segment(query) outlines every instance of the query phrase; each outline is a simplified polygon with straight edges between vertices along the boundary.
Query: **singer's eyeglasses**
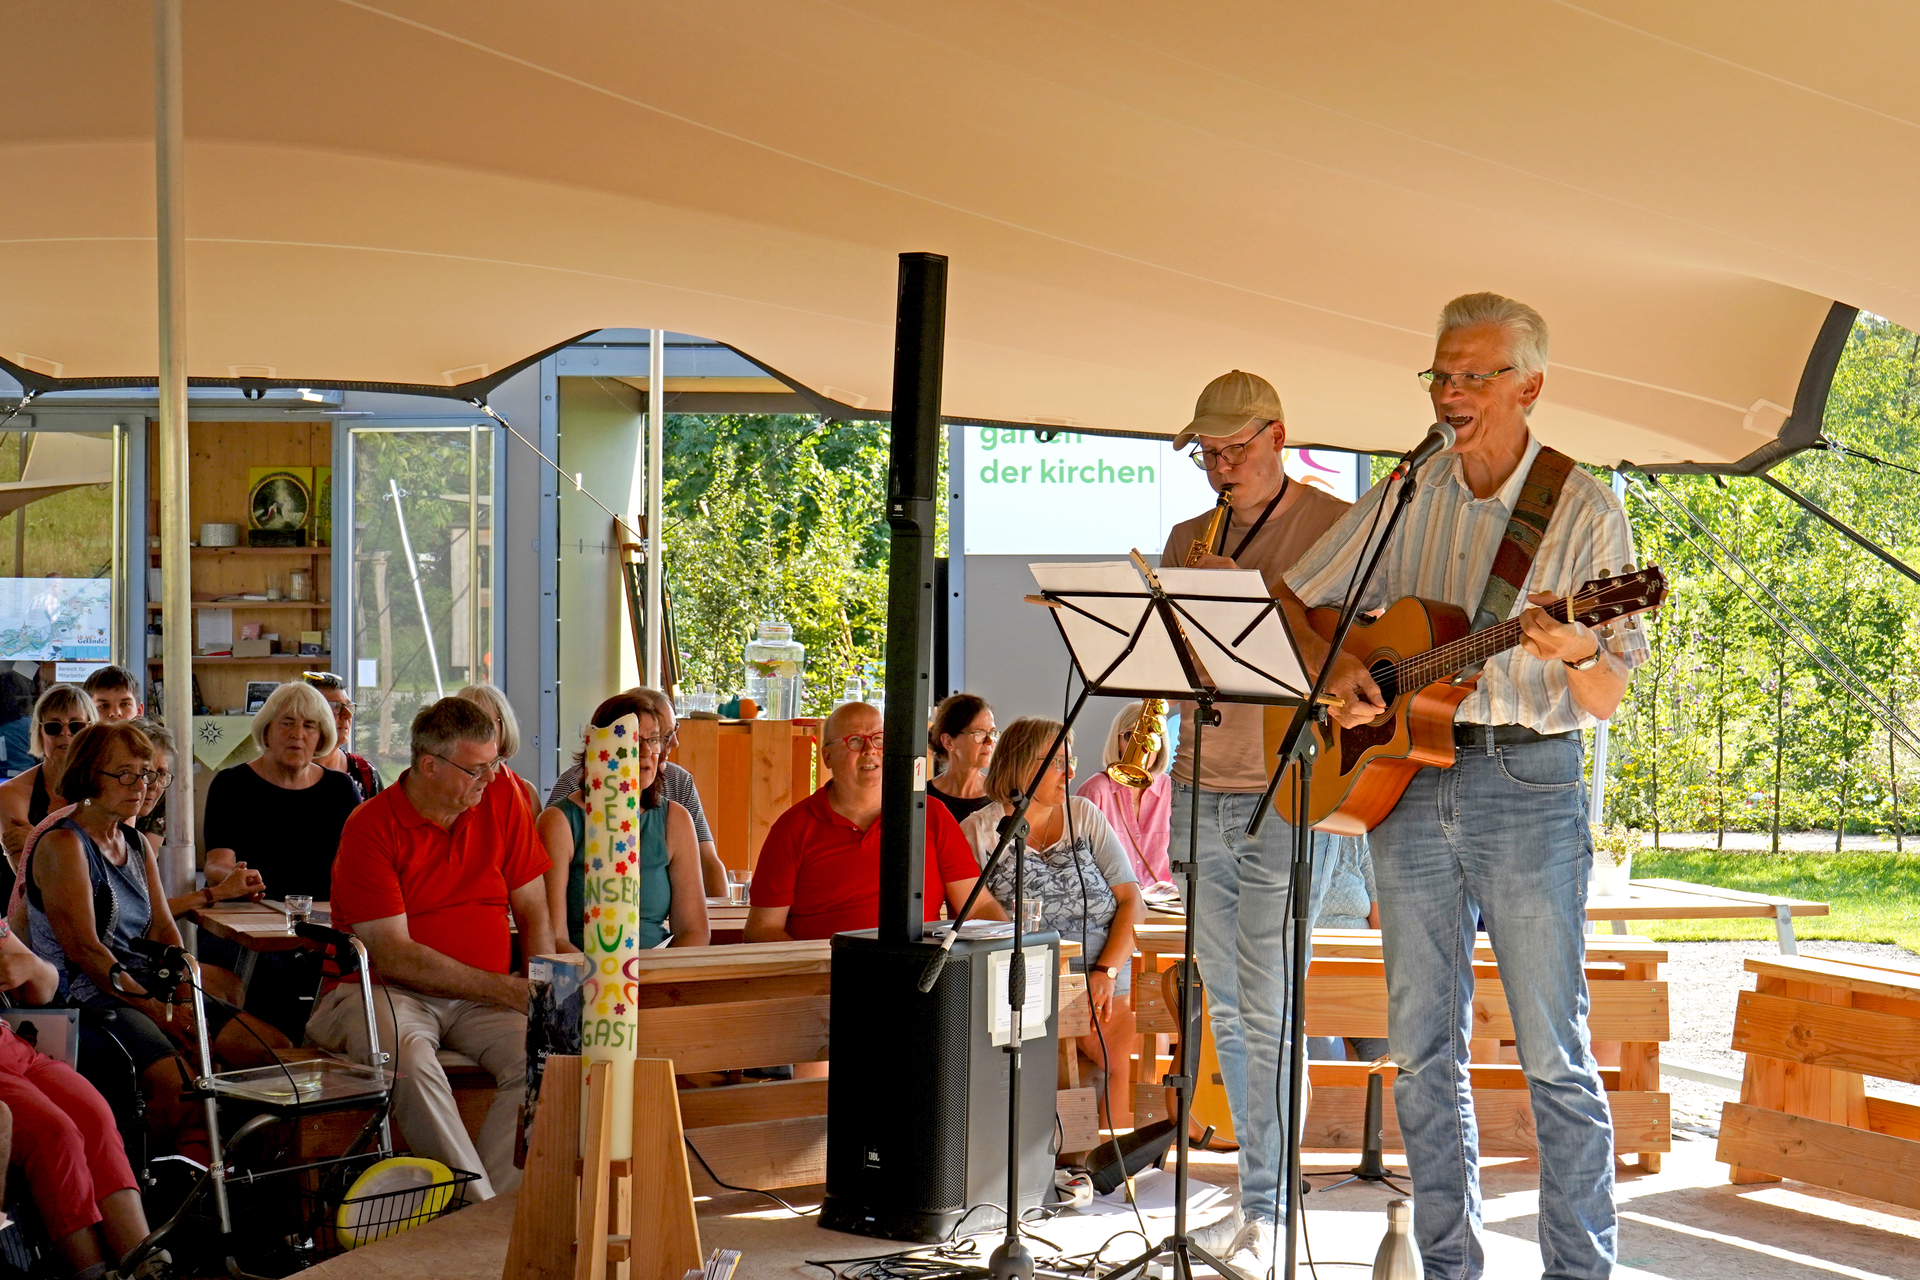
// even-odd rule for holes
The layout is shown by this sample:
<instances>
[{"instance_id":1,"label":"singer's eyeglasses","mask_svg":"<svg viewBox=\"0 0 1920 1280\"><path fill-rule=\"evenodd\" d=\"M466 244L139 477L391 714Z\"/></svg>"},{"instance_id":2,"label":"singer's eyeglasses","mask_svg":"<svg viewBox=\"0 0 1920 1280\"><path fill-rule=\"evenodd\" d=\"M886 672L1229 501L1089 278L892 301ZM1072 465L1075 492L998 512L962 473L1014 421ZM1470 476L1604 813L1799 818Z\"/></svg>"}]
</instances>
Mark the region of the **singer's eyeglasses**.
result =
<instances>
[{"instance_id":1,"label":"singer's eyeglasses","mask_svg":"<svg viewBox=\"0 0 1920 1280\"><path fill-rule=\"evenodd\" d=\"M990 745L997 741L999 734L999 729L967 729L954 736L963 737L970 737L979 745Z\"/></svg>"},{"instance_id":2,"label":"singer's eyeglasses","mask_svg":"<svg viewBox=\"0 0 1920 1280\"><path fill-rule=\"evenodd\" d=\"M1476 373L1468 372L1448 373L1430 369L1417 373L1416 377L1429 388L1437 387L1444 390L1450 382L1464 391L1475 392L1507 373L1514 371L1515 367L1509 366L1486 373Z\"/></svg>"},{"instance_id":3,"label":"singer's eyeglasses","mask_svg":"<svg viewBox=\"0 0 1920 1280\"><path fill-rule=\"evenodd\" d=\"M884 730L868 734L849 734L837 740L851 755L861 755L873 751L881 751L884 746Z\"/></svg>"}]
</instances>

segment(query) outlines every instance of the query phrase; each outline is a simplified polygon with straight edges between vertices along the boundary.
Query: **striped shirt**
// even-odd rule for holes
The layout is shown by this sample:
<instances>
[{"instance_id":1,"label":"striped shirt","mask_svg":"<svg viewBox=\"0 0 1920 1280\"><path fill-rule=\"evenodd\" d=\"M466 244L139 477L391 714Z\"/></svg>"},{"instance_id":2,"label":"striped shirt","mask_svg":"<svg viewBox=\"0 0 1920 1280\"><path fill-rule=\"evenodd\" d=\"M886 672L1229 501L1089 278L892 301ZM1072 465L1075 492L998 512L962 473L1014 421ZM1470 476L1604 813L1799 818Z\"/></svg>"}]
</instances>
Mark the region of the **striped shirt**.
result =
<instances>
[{"instance_id":1,"label":"striped shirt","mask_svg":"<svg viewBox=\"0 0 1920 1280\"><path fill-rule=\"evenodd\" d=\"M1518 466L1493 496L1478 500L1464 479L1458 457L1448 453L1432 462L1363 602L1363 610L1381 609L1410 595L1456 605L1471 617L1478 605L1500 541L1540 445L1529 432L1528 446ZM1619 498L1590 473L1576 467L1569 476L1536 557L1509 616L1520 613L1530 592L1547 591L1563 597L1602 573L1617 572L1635 560L1631 529ZM1600 723L1573 701L1564 664L1534 659L1517 646L1487 661L1474 692L1457 709L1456 722L1498 725L1519 724L1542 733L1559 733ZM1286 575L1287 584L1309 606L1338 605L1344 598L1367 528L1393 482L1384 480L1367 493ZM1644 628L1617 625L1599 630L1604 644L1632 668L1649 656Z\"/></svg>"}]
</instances>

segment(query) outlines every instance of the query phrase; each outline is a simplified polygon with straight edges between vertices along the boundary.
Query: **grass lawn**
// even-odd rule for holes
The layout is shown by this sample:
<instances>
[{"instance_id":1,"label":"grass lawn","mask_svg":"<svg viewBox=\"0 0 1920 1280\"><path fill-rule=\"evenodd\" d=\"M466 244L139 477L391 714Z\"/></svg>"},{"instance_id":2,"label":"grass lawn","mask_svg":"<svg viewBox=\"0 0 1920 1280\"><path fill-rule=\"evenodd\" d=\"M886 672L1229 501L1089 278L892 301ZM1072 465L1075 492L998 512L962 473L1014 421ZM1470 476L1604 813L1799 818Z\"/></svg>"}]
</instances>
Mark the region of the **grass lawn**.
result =
<instances>
[{"instance_id":1,"label":"grass lawn","mask_svg":"<svg viewBox=\"0 0 1920 1280\"><path fill-rule=\"evenodd\" d=\"M1643 850L1634 856L1633 878L1665 878L1831 904L1830 916L1795 918L1796 937L1898 944L1920 954L1920 854L1872 853L1867 852L1782 854L1744 852ZM1634 932L1659 940L1775 939L1777 929L1772 919L1692 920L1634 922Z\"/></svg>"}]
</instances>

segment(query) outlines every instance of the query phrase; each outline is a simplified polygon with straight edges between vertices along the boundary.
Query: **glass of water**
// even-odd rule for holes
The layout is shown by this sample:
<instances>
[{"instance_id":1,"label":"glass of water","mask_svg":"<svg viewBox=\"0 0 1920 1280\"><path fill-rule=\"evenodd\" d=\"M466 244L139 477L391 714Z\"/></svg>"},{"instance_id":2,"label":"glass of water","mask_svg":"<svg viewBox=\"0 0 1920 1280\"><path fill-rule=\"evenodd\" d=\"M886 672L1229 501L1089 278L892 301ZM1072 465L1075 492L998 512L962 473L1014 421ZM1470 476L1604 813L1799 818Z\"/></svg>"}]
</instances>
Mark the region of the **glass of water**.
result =
<instances>
[{"instance_id":1,"label":"glass of water","mask_svg":"<svg viewBox=\"0 0 1920 1280\"><path fill-rule=\"evenodd\" d=\"M285 896L287 920L287 929L289 933L295 932L295 926L310 920L314 900L311 895L302 895L290 894Z\"/></svg>"},{"instance_id":2,"label":"glass of water","mask_svg":"<svg viewBox=\"0 0 1920 1280\"><path fill-rule=\"evenodd\" d=\"M739 873L730 869L726 871L727 883L727 900L730 905L747 905L749 901L749 882Z\"/></svg>"}]
</instances>

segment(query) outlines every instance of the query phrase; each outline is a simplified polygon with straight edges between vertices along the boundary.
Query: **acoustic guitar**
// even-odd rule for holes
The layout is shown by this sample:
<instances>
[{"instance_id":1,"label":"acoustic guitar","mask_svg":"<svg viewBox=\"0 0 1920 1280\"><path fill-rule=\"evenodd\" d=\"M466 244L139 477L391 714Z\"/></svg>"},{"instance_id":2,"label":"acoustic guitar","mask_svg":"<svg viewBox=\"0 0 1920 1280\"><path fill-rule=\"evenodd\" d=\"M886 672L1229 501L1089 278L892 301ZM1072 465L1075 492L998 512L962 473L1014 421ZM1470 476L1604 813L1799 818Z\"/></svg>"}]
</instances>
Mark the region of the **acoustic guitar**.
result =
<instances>
[{"instance_id":1,"label":"acoustic guitar","mask_svg":"<svg viewBox=\"0 0 1920 1280\"><path fill-rule=\"evenodd\" d=\"M1387 705L1384 714L1359 726L1315 725L1318 747L1309 799L1309 822L1316 829L1349 836L1367 833L1391 812L1419 768L1452 766L1455 758L1452 731L1456 708L1473 690L1473 679L1455 679L1457 673L1518 645L1523 634L1517 617L1473 633L1467 615L1456 606L1408 597L1373 621L1357 621L1342 648L1366 664ZM1588 581L1572 596L1544 606L1554 617L1593 626L1659 609L1668 584L1657 566ZM1275 707L1265 711L1265 742L1270 757L1277 754L1294 709ZM1275 813L1292 824L1296 800L1295 765L1290 765L1275 795ZM1308 620L1323 639L1330 639L1338 620L1338 609L1311 609Z\"/></svg>"}]
</instances>

